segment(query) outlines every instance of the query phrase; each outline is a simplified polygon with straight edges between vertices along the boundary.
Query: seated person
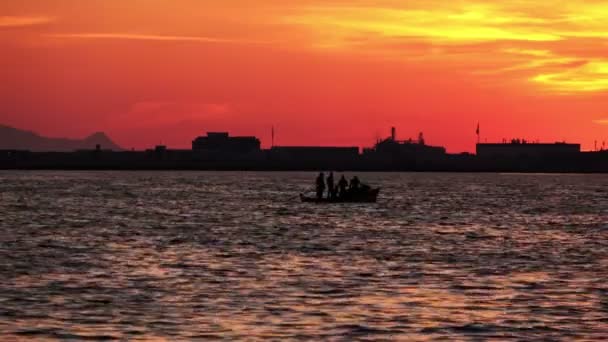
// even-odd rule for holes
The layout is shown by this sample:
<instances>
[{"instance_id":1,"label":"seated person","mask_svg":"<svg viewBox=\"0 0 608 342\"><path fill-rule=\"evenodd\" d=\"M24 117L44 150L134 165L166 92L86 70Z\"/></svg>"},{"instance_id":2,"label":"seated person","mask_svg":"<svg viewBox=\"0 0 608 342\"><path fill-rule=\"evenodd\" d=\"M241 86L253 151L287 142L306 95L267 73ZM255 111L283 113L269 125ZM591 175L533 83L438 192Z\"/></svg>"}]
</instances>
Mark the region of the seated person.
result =
<instances>
[{"instance_id":1,"label":"seated person","mask_svg":"<svg viewBox=\"0 0 608 342\"><path fill-rule=\"evenodd\" d=\"M356 176L350 181L349 190L354 191L358 190L361 183L357 176Z\"/></svg>"}]
</instances>

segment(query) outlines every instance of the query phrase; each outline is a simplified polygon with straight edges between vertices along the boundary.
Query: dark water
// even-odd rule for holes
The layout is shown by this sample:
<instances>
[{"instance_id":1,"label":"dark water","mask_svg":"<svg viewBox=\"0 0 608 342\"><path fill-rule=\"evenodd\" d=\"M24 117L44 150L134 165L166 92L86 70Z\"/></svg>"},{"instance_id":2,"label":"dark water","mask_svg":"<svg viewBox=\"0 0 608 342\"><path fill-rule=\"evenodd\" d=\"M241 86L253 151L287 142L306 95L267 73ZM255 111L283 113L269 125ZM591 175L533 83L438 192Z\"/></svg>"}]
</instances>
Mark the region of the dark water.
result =
<instances>
[{"instance_id":1,"label":"dark water","mask_svg":"<svg viewBox=\"0 0 608 342\"><path fill-rule=\"evenodd\" d=\"M298 203L297 193L307 189L316 175L309 173L212 173L14 172L0 174L0 339L5 340L51 339L190 340L210 338L240 339L371 340L480 339L577 339L602 340L608 337L608 176L585 175L363 174L362 179L383 187L379 204L319 206Z\"/></svg>"}]
</instances>

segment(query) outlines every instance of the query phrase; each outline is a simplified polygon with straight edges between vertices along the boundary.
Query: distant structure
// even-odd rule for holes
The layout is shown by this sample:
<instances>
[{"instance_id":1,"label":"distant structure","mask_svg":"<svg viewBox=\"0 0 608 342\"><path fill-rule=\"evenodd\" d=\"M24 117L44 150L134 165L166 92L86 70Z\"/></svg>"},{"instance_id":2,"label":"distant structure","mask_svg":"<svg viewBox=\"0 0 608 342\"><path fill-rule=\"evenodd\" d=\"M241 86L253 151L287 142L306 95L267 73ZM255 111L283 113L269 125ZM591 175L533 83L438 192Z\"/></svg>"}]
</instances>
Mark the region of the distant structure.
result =
<instances>
[{"instance_id":1,"label":"distant structure","mask_svg":"<svg viewBox=\"0 0 608 342\"><path fill-rule=\"evenodd\" d=\"M535 158L549 158L572 157L578 155L581 151L581 144L570 144L562 142L552 143L531 143L524 140L514 139L510 142L496 143L478 143L476 147L477 158L493 158L497 159L504 158L510 159Z\"/></svg>"},{"instance_id":2,"label":"distant structure","mask_svg":"<svg viewBox=\"0 0 608 342\"><path fill-rule=\"evenodd\" d=\"M410 139L402 141L397 140L396 133L396 127L391 127L391 136L378 142L373 148L364 151L368 154L374 154L379 157L386 158L416 158L423 159L445 157L446 151L445 147L430 146L426 145L423 132L419 133L418 140L416 141Z\"/></svg>"},{"instance_id":3,"label":"distant structure","mask_svg":"<svg viewBox=\"0 0 608 342\"><path fill-rule=\"evenodd\" d=\"M413 170L426 169L435 170L439 169L446 159L446 149L442 147L427 145L423 133L419 133L417 140L410 139L401 141L397 139L396 127L392 127L390 137L378 141L373 147L364 149L360 158L362 165L372 170L381 170L385 169L398 170Z\"/></svg>"},{"instance_id":4,"label":"distant structure","mask_svg":"<svg viewBox=\"0 0 608 342\"><path fill-rule=\"evenodd\" d=\"M270 154L273 159L278 160L301 163L314 162L319 162L323 163L330 162L335 163L346 162L350 162L356 159L359 155L359 147L333 147L311 146L276 146L271 148Z\"/></svg>"},{"instance_id":5,"label":"distant structure","mask_svg":"<svg viewBox=\"0 0 608 342\"><path fill-rule=\"evenodd\" d=\"M259 152L261 147L261 143L259 139L253 136L237 137L230 137L228 132L208 132L206 136L197 137L192 143L192 150L195 151L222 152L236 154L246 154L254 152Z\"/></svg>"},{"instance_id":6,"label":"distant structure","mask_svg":"<svg viewBox=\"0 0 608 342\"><path fill-rule=\"evenodd\" d=\"M162 145L143 151L110 150L113 146L101 139L87 142L84 147L71 152L66 151L34 152L17 148L0 149L0 169L81 169L104 170L110 169L125 170L257 170L357 171L435 171L468 172L608 172L608 153L603 142L601 151L581 152L581 144L530 142L518 139L496 143L477 143L477 154L448 154L444 147L427 145L424 134L419 133L417 139L398 140L396 128L392 126L389 137L377 141L375 145L360 152L359 147L285 146L275 146L262 150L260 140L254 136L232 137L226 132L210 132L192 141L192 149L172 149ZM274 127L271 132L274 138Z\"/></svg>"}]
</instances>

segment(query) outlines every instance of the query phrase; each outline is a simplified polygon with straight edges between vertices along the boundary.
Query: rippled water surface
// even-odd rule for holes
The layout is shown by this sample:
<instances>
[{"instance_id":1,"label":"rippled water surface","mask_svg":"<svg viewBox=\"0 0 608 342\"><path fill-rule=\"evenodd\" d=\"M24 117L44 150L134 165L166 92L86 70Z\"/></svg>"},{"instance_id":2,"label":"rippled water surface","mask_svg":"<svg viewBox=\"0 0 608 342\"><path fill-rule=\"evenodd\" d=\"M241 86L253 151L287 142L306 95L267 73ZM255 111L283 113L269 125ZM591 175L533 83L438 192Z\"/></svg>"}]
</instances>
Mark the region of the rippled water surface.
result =
<instances>
[{"instance_id":1,"label":"rippled water surface","mask_svg":"<svg viewBox=\"0 0 608 342\"><path fill-rule=\"evenodd\" d=\"M310 189L314 173L110 172L0 172L0 336L1 340L56 339L183 340L214 338L236 339L387 340L540 338L605 340L608 333L608 176L593 175L403 174L360 174L363 180L383 188L378 204L320 205L298 203L297 193Z\"/></svg>"}]
</instances>

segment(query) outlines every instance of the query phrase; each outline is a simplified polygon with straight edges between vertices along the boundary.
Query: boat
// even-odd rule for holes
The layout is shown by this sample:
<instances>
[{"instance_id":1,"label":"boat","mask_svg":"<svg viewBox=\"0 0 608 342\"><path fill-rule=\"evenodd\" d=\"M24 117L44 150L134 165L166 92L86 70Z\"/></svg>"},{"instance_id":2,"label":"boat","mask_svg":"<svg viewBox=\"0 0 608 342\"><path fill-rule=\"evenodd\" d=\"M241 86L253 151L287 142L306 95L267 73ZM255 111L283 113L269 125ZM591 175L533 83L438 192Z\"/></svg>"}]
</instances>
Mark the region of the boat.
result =
<instances>
[{"instance_id":1,"label":"boat","mask_svg":"<svg viewBox=\"0 0 608 342\"><path fill-rule=\"evenodd\" d=\"M309 203L376 203L378 195L380 191L380 187L363 192L348 194L344 197L336 198L324 198L310 197L300 194L300 198L302 202Z\"/></svg>"}]
</instances>

